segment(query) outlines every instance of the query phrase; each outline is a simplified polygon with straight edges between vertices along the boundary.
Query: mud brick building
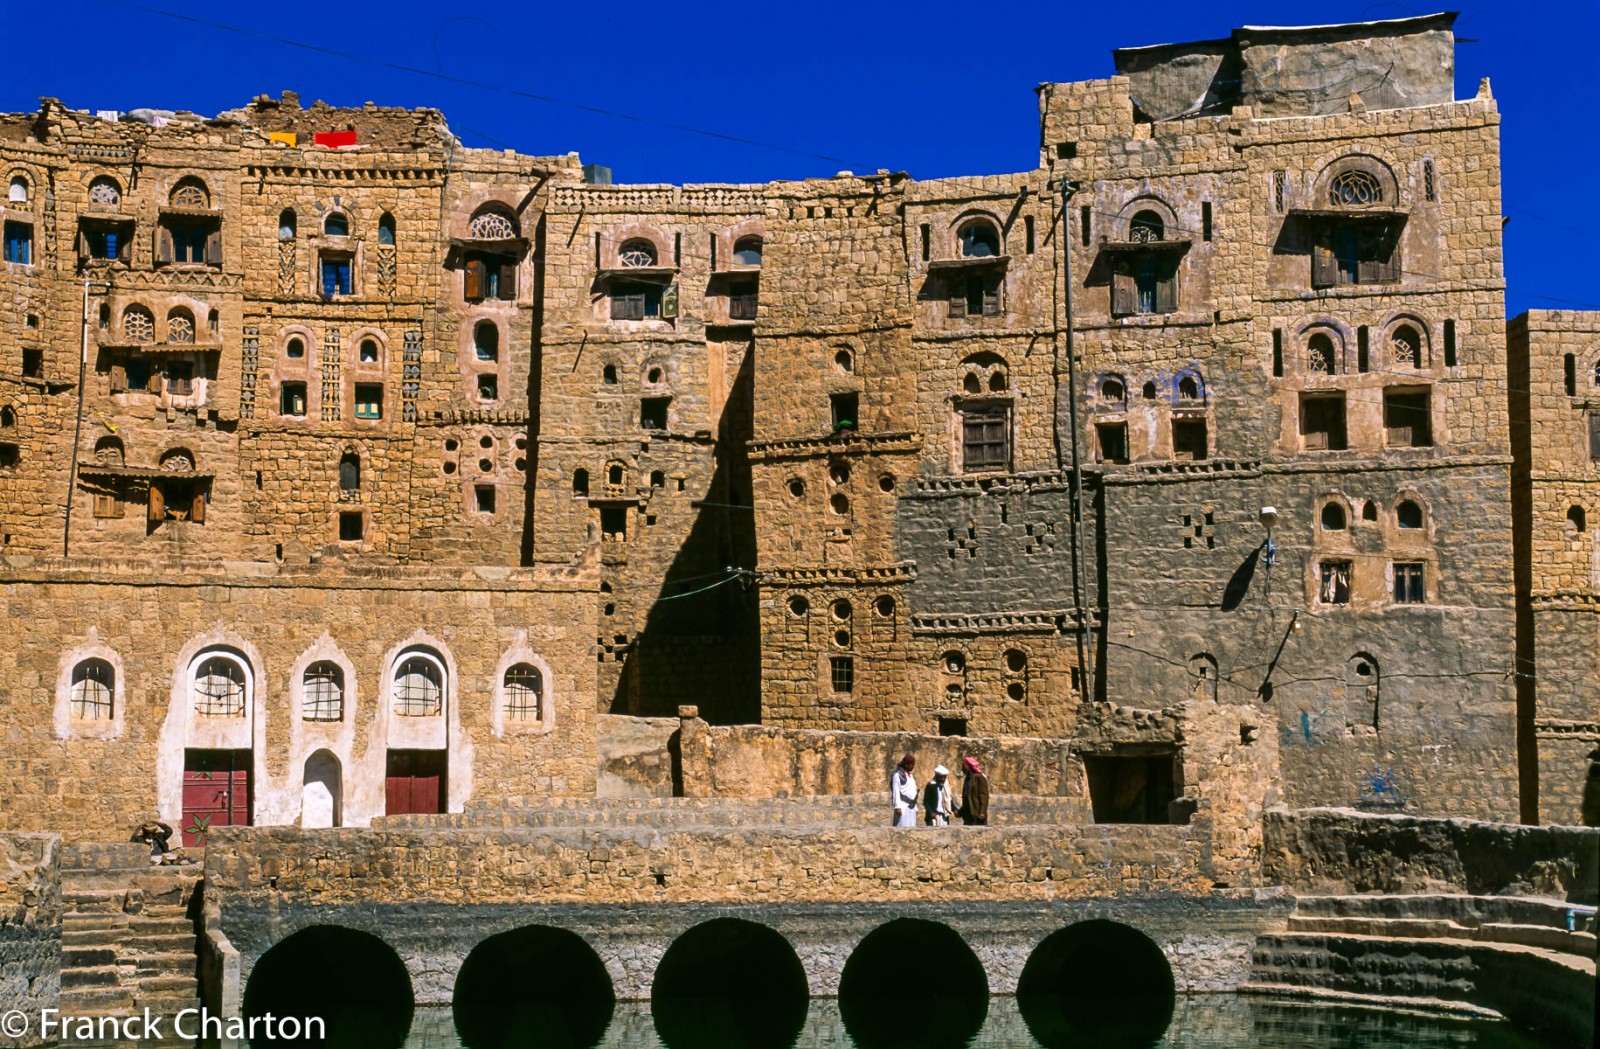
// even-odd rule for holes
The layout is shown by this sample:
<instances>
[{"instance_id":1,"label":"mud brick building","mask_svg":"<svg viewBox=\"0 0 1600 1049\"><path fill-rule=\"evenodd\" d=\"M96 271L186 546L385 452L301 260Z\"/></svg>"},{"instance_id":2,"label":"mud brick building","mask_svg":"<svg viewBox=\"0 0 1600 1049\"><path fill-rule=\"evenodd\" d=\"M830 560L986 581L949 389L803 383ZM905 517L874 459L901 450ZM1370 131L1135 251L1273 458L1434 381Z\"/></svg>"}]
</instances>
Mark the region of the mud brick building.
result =
<instances>
[{"instance_id":1,"label":"mud brick building","mask_svg":"<svg viewBox=\"0 0 1600 1049\"><path fill-rule=\"evenodd\" d=\"M1577 820L1595 734L1591 459L1579 447L1596 347L1594 322L1576 313L1518 319L1508 366L1499 216L1498 114L1489 90L1454 99L1452 15L1348 26L1237 30L1226 39L1115 51L1115 77L1038 88L1039 163L1016 174L920 181L889 171L758 185L616 185L600 166L460 146L437 111L305 106L290 92L208 119L185 113L100 119L46 98L38 112L0 117L5 262L0 268L0 565L11 645L0 646L0 717L8 747L0 824L105 835L138 818L321 824L595 789L597 714L665 715L691 704L715 724L1070 740L1099 820L1168 820L1206 807L1183 755L1203 737L1206 768L1266 770L1258 794L1297 805L1361 803L1491 819ZM1573 447L1551 448L1536 428L1571 424Z\"/></svg>"}]
</instances>

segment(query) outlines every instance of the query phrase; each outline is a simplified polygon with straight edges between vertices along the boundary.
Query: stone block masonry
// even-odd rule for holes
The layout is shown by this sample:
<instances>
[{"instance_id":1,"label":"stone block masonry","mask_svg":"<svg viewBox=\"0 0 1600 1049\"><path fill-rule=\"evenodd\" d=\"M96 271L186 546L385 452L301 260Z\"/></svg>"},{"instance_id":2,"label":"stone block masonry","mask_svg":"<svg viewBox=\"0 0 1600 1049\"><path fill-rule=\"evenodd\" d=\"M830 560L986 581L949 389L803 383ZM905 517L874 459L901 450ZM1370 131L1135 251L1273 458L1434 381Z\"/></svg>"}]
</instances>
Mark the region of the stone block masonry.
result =
<instances>
[{"instance_id":1,"label":"stone block masonry","mask_svg":"<svg viewBox=\"0 0 1600 1049\"><path fill-rule=\"evenodd\" d=\"M42 1010L59 1006L63 905L60 880L61 840L54 834L0 834L0 1010L20 1009L32 1019ZM41 1044L34 1029L33 1037L11 1038L8 1032L0 1032L0 1045L17 1046Z\"/></svg>"}]
</instances>

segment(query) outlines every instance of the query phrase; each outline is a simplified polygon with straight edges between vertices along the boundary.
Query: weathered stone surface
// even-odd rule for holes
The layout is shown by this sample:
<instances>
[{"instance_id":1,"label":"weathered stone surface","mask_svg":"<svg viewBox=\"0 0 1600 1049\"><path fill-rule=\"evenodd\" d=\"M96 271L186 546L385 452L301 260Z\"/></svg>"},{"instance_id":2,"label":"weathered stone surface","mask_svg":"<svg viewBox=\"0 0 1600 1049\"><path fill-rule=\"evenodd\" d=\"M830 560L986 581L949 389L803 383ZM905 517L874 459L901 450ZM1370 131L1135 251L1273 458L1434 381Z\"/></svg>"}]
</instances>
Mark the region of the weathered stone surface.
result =
<instances>
[{"instance_id":1,"label":"weathered stone surface","mask_svg":"<svg viewBox=\"0 0 1600 1049\"><path fill-rule=\"evenodd\" d=\"M58 1007L62 956L62 901L60 879L60 838L54 835L0 833L0 1012L19 1009L33 1021L42 1009ZM19 1039L0 1033L0 1045L42 1045L35 1024L27 1036Z\"/></svg>"}]
</instances>

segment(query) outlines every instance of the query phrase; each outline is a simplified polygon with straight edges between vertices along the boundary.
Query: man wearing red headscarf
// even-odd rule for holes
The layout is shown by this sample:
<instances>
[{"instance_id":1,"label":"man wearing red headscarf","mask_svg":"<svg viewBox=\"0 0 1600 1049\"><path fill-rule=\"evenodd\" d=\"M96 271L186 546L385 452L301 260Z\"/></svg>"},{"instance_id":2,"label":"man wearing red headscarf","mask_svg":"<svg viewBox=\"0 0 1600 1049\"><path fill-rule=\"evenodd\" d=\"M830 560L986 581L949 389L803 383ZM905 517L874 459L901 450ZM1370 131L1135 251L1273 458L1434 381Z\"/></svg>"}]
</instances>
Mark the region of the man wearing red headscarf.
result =
<instances>
[{"instance_id":1,"label":"man wearing red headscarf","mask_svg":"<svg viewBox=\"0 0 1600 1049\"><path fill-rule=\"evenodd\" d=\"M965 825L987 826L990 794L990 788L987 775L982 771L976 758L969 756L962 758L964 774L961 808L959 813Z\"/></svg>"}]
</instances>

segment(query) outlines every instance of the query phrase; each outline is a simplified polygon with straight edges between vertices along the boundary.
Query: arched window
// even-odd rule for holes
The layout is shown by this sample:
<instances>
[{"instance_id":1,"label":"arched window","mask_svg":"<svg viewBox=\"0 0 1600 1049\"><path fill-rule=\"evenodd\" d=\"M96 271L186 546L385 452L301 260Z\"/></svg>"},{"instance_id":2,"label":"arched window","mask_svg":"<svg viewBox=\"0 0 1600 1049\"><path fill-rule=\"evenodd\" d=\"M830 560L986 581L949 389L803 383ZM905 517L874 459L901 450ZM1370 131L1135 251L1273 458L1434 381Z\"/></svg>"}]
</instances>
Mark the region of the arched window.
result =
<instances>
[{"instance_id":1,"label":"arched window","mask_svg":"<svg viewBox=\"0 0 1600 1049\"><path fill-rule=\"evenodd\" d=\"M1383 202L1382 185L1374 175L1362 170L1347 170L1336 175L1330 183L1330 204L1334 207L1363 207Z\"/></svg>"},{"instance_id":2,"label":"arched window","mask_svg":"<svg viewBox=\"0 0 1600 1049\"><path fill-rule=\"evenodd\" d=\"M297 228L297 219L295 211L291 208L286 208L281 211L279 218L279 239L287 241L295 239Z\"/></svg>"},{"instance_id":3,"label":"arched window","mask_svg":"<svg viewBox=\"0 0 1600 1049\"><path fill-rule=\"evenodd\" d=\"M602 380L605 385L615 385L619 382L616 366L612 364L607 364L603 366L602 375Z\"/></svg>"},{"instance_id":4,"label":"arched window","mask_svg":"<svg viewBox=\"0 0 1600 1049\"><path fill-rule=\"evenodd\" d=\"M652 488L660 488L665 486L666 475L664 471L658 470L650 472L649 479L649 483Z\"/></svg>"},{"instance_id":5,"label":"arched window","mask_svg":"<svg viewBox=\"0 0 1600 1049\"><path fill-rule=\"evenodd\" d=\"M17 415L15 409L10 406L6 406L0 409L0 429L7 429L14 428L17 424Z\"/></svg>"},{"instance_id":6,"label":"arched window","mask_svg":"<svg viewBox=\"0 0 1600 1049\"><path fill-rule=\"evenodd\" d=\"M396 225L393 216L388 212L384 212L380 217L378 227L378 245L383 246L393 246L396 241Z\"/></svg>"},{"instance_id":7,"label":"arched window","mask_svg":"<svg viewBox=\"0 0 1600 1049\"><path fill-rule=\"evenodd\" d=\"M195 669L193 681L194 712L196 716L212 718L236 718L245 716L246 702L246 686L245 667L236 656L217 653L202 655Z\"/></svg>"},{"instance_id":8,"label":"arched window","mask_svg":"<svg viewBox=\"0 0 1600 1049\"><path fill-rule=\"evenodd\" d=\"M488 211L474 217L469 224L469 237L478 240L509 240L518 238L518 230L512 218L498 211Z\"/></svg>"},{"instance_id":9,"label":"arched window","mask_svg":"<svg viewBox=\"0 0 1600 1049\"><path fill-rule=\"evenodd\" d=\"M94 448L94 458L97 463L104 465L123 465L125 461L124 445L120 438L110 435L99 438L96 442Z\"/></svg>"},{"instance_id":10,"label":"arched window","mask_svg":"<svg viewBox=\"0 0 1600 1049\"><path fill-rule=\"evenodd\" d=\"M1593 376L1595 386L1600 386L1600 361L1597 361L1593 371Z\"/></svg>"},{"instance_id":11,"label":"arched window","mask_svg":"<svg viewBox=\"0 0 1600 1049\"><path fill-rule=\"evenodd\" d=\"M1198 376L1191 374L1186 374L1179 379L1178 386L1179 399L1183 401L1201 401L1204 397L1204 390L1202 381Z\"/></svg>"},{"instance_id":12,"label":"arched window","mask_svg":"<svg viewBox=\"0 0 1600 1049\"><path fill-rule=\"evenodd\" d=\"M1337 354L1333 341L1329 335L1323 332L1318 332L1311 335L1307 342L1307 351L1306 364L1308 372L1315 373L1334 374L1337 370Z\"/></svg>"},{"instance_id":13,"label":"arched window","mask_svg":"<svg viewBox=\"0 0 1600 1049\"><path fill-rule=\"evenodd\" d=\"M354 452L343 454L339 463L339 486L341 491L348 492L359 491L361 482L361 470L359 456Z\"/></svg>"},{"instance_id":14,"label":"arched window","mask_svg":"<svg viewBox=\"0 0 1600 1049\"><path fill-rule=\"evenodd\" d=\"M111 720L114 715L115 674L111 664L102 659L90 658L76 664L72 670L70 706L71 717L76 720Z\"/></svg>"},{"instance_id":15,"label":"arched window","mask_svg":"<svg viewBox=\"0 0 1600 1049\"><path fill-rule=\"evenodd\" d=\"M124 337L131 343L146 344L154 342L154 323L153 316L149 310L139 305L129 305L122 314L122 326Z\"/></svg>"},{"instance_id":16,"label":"arched window","mask_svg":"<svg viewBox=\"0 0 1600 1049\"><path fill-rule=\"evenodd\" d=\"M301 360L305 358L306 354L305 343L300 337L296 336L289 339L285 347L285 358L292 360Z\"/></svg>"},{"instance_id":17,"label":"arched window","mask_svg":"<svg viewBox=\"0 0 1600 1049\"><path fill-rule=\"evenodd\" d=\"M91 181L89 188L89 200L91 204L114 209L120 205L121 191L119 184L113 178L102 176Z\"/></svg>"},{"instance_id":18,"label":"arched window","mask_svg":"<svg viewBox=\"0 0 1600 1049\"><path fill-rule=\"evenodd\" d=\"M1216 658L1209 653L1197 653L1188 660L1189 672L1195 683L1192 687L1196 693L1206 698L1216 699L1219 676L1219 668Z\"/></svg>"},{"instance_id":19,"label":"arched window","mask_svg":"<svg viewBox=\"0 0 1600 1049\"><path fill-rule=\"evenodd\" d=\"M1101 399L1108 402L1121 403L1126 400L1126 387L1123 381L1118 377L1107 377L1102 382L1099 389Z\"/></svg>"},{"instance_id":20,"label":"arched window","mask_svg":"<svg viewBox=\"0 0 1600 1049\"><path fill-rule=\"evenodd\" d=\"M1580 533L1587 531L1586 512L1582 506L1573 505L1568 509L1567 520L1573 531Z\"/></svg>"},{"instance_id":21,"label":"arched window","mask_svg":"<svg viewBox=\"0 0 1600 1049\"><path fill-rule=\"evenodd\" d=\"M652 267L656 265L658 256L654 244L644 238L634 238L624 242L619 250L619 261L623 267Z\"/></svg>"},{"instance_id":22,"label":"arched window","mask_svg":"<svg viewBox=\"0 0 1600 1049\"><path fill-rule=\"evenodd\" d=\"M339 722L343 717L344 677L342 669L332 661L319 661L308 666L304 672L302 682L302 716L304 721L321 722Z\"/></svg>"},{"instance_id":23,"label":"arched window","mask_svg":"<svg viewBox=\"0 0 1600 1049\"><path fill-rule=\"evenodd\" d=\"M607 483L613 486L620 486L624 484L625 474L625 469L623 465L619 463L613 463L608 466Z\"/></svg>"},{"instance_id":24,"label":"arched window","mask_svg":"<svg viewBox=\"0 0 1600 1049\"><path fill-rule=\"evenodd\" d=\"M1399 325L1391 334L1391 348L1394 365L1405 367L1419 368L1422 366L1421 339L1417 330L1409 325Z\"/></svg>"},{"instance_id":25,"label":"arched window","mask_svg":"<svg viewBox=\"0 0 1600 1049\"><path fill-rule=\"evenodd\" d=\"M498 328L492 321L484 320L476 324L474 330L474 345L476 358L480 361L498 361L499 353L499 337Z\"/></svg>"},{"instance_id":26,"label":"arched window","mask_svg":"<svg viewBox=\"0 0 1600 1049\"><path fill-rule=\"evenodd\" d=\"M1129 236L1130 241L1143 243L1158 242L1164 240L1164 221L1157 212L1150 210L1142 210L1134 215L1130 221Z\"/></svg>"},{"instance_id":27,"label":"arched window","mask_svg":"<svg viewBox=\"0 0 1600 1049\"><path fill-rule=\"evenodd\" d=\"M396 715L410 717L437 715L441 713L444 690L444 666L436 655L422 650L411 650L401 656L395 670L393 684L393 710Z\"/></svg>"},{"instance_id":28,"label":"arched window","mask_svg":"<svg viewBox=\"0 0 1600 1049\"><path fill-rule=\"evenodd\" d=\"M1396 521L1399 528L1404 529L1419 529L1423 527L1424 521L1424 514L1422 508L1416 501L1406 500L1398 504L1396 511Z\"/></svg>"},{"instance_id":29,"label":"arched window","mask_svg":"<svg viewBox=\"0 0 1600 1049\"><path fill-rule=\"evenodd\" d=\"M29 182L24 176L18 175L10 179L8 200L12 203L26 203L29 198Z\"/></svg>"},{"instance_id":30,"label":"arched window","mask_svg":"<svg viewBox=\"0 0 1600 1049\"><path fill-rule=\"evenodd\" d=\"M170 197L170 204L176 208L198 209L202 210L210 208L209 194L203 182L197 178L188 177L181 180L175 187Z\"/></svg>"},{"instance_id":31,"label":"arched window","mask_svg":"<svg viewBox=\"0 0 1600 1049\"><path fill-rule=\"evenodd\" d=\"M323 231L324 235L329 236L345 237L349 235L349 221L348 216L341 212L332 212L324 219Z\"/></svg>"},{"instance_id":32,"label":"arched window","mask_svg":"<svg viewBox=\"0 0 1600 1049\"><path fill-rule=\"evenodd\" d=\"M1000 237L998 231L993 224L982 220L974 220L962 227L959 234L961 254L963 258L982 258L998 256L1000 252Z\"/></svg>"},{"instance_id":33,"label":"arched window","mask_svg":"<svg viewBox=\"0 0 1600 1049\"><path fill-rule=\"evenodd\" d=\"M735 264L745 266L758 266L762 265L763 243L762 237L752 236L746 236L739 239L735 242L733 256Z\"/></svg>"},{"instance_id":34,"label":"arched window","mask_svg":"<svg viewBox=\"0 0 1600 1049\"><path fill-rule=\"evenodd\" d=\"M507 721L542 721L543 711L543 679L538 669L528 663L518 663L509 668L504 675L505 717Z\"/></svg>"},{"instance_id":35,"label":"arched window","mask_svg":"<svg viewBox=\"0 0 1600 1049\"><path fill-rule=\"evenodd\" d=\"M380 354L379 345L375 339L368 338L361 341L358 350L358 363L378 363Z\"/></svg>"},{"instance_id":36,"label":"arched window","mask_svg":"<svg viewBox=\"0 0 1600 1049\"><path fill-rule=\"evenodd\" d=\"M1344 506L1335 500L1324 505L1320 517L1322 529L1326 531L1337 531L1347 529L1347 516Z\"/></svg>"},{"instance_id":37,"label":"arched window","mask_svg":"<svg viewBox=\"0 0 1600 1049\"><path fill-rule=\"evenodd\" d=\"M167 320L167 342L175 344L192 344L195 340L195 322L192 314L187 308L177 307L170 311Z\"/></svg>"},{"instance_id":38,"label":"arched window","mask_svg":"<svg viewBox=\"0 0 1600 1049\"><path fill-rule=\"evenodd\" d=\"M589 496L589 475L586 469L579 468L574 471L572 478L572 493L576 496Z\"/></svg>"}]
</instances>

